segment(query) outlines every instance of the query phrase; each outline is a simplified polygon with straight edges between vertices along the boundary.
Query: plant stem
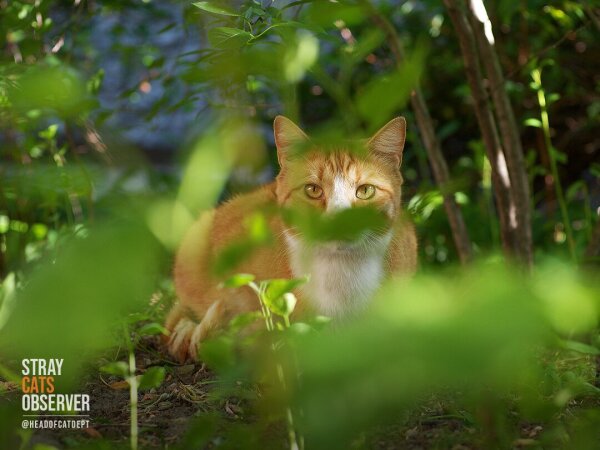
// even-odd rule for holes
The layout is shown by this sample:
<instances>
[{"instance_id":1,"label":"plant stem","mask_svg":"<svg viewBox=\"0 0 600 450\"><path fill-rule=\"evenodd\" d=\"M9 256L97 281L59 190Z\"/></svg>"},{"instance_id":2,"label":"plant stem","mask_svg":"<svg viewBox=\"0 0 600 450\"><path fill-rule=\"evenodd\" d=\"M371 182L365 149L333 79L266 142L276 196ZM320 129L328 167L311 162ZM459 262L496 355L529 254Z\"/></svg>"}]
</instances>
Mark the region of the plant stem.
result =
<instances>
[{"instance_id":1,"label":"plant stem","mask_svg":"<svg viewBox=\"0 0 600 450\"><path fill-rule=\"evenodd\" d=\"M129 376L127 377L127 381L130 387L130 444L131 450L137 450L138 446L138 413L137 409L138 399L138 383L135 374L136 370L135 355L133 346L131 342L127 325L123 324L124 329L125 339L128 350L129 360Z\"/></svg>"},{"instance_id":2,"label":"plant stem","mask_svg":"<svg viewBox=\"0 0 600 450\"><path fill-rule=\"evenodd\" d=\"M275 328L273 322L272 315L265 301L265 293L266 287L264 283L258 285L251 281L248 285L257 295L259 300L263 317L268 331L273 332ZM290 450L304 450L303 438L298 439L296 435L292 408L288 405L286 408L286 418ZM285 374L281 363L277 363L276 368L277 377L282 387L283 391L287 391L287 384L285 380ZM278 352L275 343L271 343L271 349L274 355ZM286 327L290 326L289 318L284 316Z\"/></svg>"},{"instance_id":3,"label":"plant stem","mask_svg":"<svg viewBox=\"0 0 600 450\"><path fill-rule=\"evenodd\" d=\"M138 429L137 406L138 394L137 387L137 380L135 374L135 356L133 352L129 352L129 364L130 376L129 380L130 390L130 404L131 414L130 437L130 442L131 450L137 450L138 444Z\"/></svg>"},{"instance_id":4,"label":"plant stem","mask_svg":"<svg viewBox=\"0 0 600 450\"><path fill-rule=\"evenodd\" d=\"M577 264L577 259L572 229L561 182L559 176L555 155L556 150L553 148L550 134L549 117L547 109L547 104L543 87L541 81L541 69L538 68L533 70L531 75L534 81L537 85L537 94L541 117L542 127L546 148L548 149L550 165L556 193L557 200L559 205L567 239L570 255L573 261Z\"/></svg>"}]
</instances>

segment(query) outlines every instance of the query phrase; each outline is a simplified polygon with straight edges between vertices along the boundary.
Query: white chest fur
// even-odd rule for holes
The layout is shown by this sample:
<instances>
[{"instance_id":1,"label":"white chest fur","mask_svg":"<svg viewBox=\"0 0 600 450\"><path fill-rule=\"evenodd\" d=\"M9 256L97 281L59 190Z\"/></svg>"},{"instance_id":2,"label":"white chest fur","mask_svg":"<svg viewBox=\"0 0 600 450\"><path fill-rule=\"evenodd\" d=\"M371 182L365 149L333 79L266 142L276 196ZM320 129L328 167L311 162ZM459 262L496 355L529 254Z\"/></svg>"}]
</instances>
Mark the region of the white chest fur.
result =
<instances>
[{"instance_id":1,"label":"white chest fur","mask_svg":"<svg viewBox=\"0 0 600 450\"><path fill-rule=\"evenodd\" d=\"M390 241L390 237L383 238L379 245L372 246L369 250L363 249L345 252L338 252L323 248L306 246L297 238L285 235L289 249L291 267L295 277L301 277L308 274L311 278L302 288L303 293L317 313L333 317L338 317L355 312L365 307L371 297L379 287L385 275L385 253Z\"/></svg>"}]
</instances>

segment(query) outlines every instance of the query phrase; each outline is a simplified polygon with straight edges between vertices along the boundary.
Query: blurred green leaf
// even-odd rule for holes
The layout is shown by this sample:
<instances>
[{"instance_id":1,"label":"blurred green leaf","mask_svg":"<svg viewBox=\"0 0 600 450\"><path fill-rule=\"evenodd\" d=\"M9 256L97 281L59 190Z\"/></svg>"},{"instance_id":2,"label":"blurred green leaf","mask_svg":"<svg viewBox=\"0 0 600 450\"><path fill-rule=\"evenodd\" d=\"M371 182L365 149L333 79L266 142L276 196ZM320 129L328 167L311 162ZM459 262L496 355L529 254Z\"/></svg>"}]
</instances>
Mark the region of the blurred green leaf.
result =
<instances>
[{"instance_id":1,"label":"blurred green leaf","mask_svg":"<svg viewBox=\"0 0 600 450\"><path fill-rule=\"evenodd\" d=\"M238 14L226 8L219 6L207 1L197 2L191 4L198 8L207 12L219 15L231 16L238 17Z\"/></svg>"},{"instance_id":2,"label":"blurred green leaf","mask_svg":"<svg viewBox=\"0 0 600 450\"><path fill-rule=\"evenodd\" d=\"M320 1L315 1L310 3L309 14L309 18L316 23L324 27L329 28L337 22L346 26L355 26L360 24L366 20L366 15L361 6L342 2Z\"/></svg>"},{"instance_id":3,"label":"blurred green leaf","mask_svg":"<svg viewBox=\"0 0 600 450\"><path fill-rule=\"evenodd\" d=\"M129 374L129 367L125 362L119 361L117 362L113 362L100 367L101 371L108 374L120 376L126 378Z\"/></svg>"},{"instance_id":4,"label":"blurred green leaf","mask_svg":"<svg viewBox=\"0 0 600 450\"><path fill-rule=\"evenodd\" d=\"M524 121L524 125L536 128L542 128L542 124L540 120L536 118L529 118Z\"/></svg>"},{"instance_id":5,"label":"blurred green leaf","mask_svg":"<svg viewBox=\"0 0 600 450\"><path fill-rule=\"evenodd\" d=\"M145 390L157 387L161 385L165 377L165 368L158 366L154 366L147 369L141 376L138 383L138 389Z\"/></svg>"},{"instance_id":6,"label":"blurred green leaf","mask_svg":"<svg viewBox=\"0 0 600 450\"><path fill-rule=\"evenodd\" d=\"M322 214L312 208L304 210L285 210L281 212L287 223L296 227L308 240L321 242L334 241L345 241L349 242L356 241L366 234L364 233L377 232L385 228L388 222L387 218L382 212L370 207L355 207L331 214Z\"/></svg>"},{"instance_id":7,"label":"blurred green leaf","mask_svg":"<svg viewBox=\"0 0 600 450\"><path fill-rule=\"evenodd\" d=\"M559 343L561 343L561 347L570 350L574 351L578 353L590 355L600 355L600 349L590 345L581 342L570 340L563 340Z\"/></svg>"},{"instance_id":8,"label":"blurred green leaf","mask_svg":"<svg viewBox=\"0 0 600 450\"><path fill-rule=\"evenodd\" d=\"M51 124L47 129L42 131L38 133L41 138L48 140L52 140L56 135L56 133L58 129L58 125L56 124Z\"/></svg>"},{"instance_id":9,"label":"blurred green leaf","mask_svg":"<svg viewBox=\"0 0 600 450\"><path fill-rule=\"evenodd\" d=\"M247 326L254 323L258 320L263 319L261 311L254 311L252 312L244 313L236 315L230 322L228 326L228 331L235 333L241 330Z\"/></svg>"},{"instance_id":10,"label":"blurred green leaf","mask_svg":"<svg viewBox=\"0 0 600 450\"><path fill-rule=\"evenodd\" d=\"M140 336L153 335L157 335L161 334L164 335L170 335L169 331L160 324L155 322L149 323L142 326L137 332Z\"/></svg>"},{"instance_id":11,"label":"blurred green leaf","mask_svg":"<svg viewBox=\"0 0 600 450\"><path fill-rule=\"evenodd\" d=\"M377 76L372 79L357 93L355 100L358 111L361 116L369 125L369 131L375 131L386 122L400 109L404 108L412 91L419 82L424 66L427 53L424 46L420 45L409 55L405 58L400 67L389 72Z\"/></svg>"},{"instance_id":12,"label":"blurred green leaf","mask_svg":"<svg viewBox=\"0 0 600 450\"><path fill-rule=\"evenodd\" d=\"M281 297L286 293L291 292L298 287L307 282L307 278L302 278L298 279L279 279L267 280L263 282L265 289L265 295L268 299L275 300Z\"/></svg>"},{"instance_id":13,"label":"blurred green leaf","mask_svg":"<svg viewBox=\"0 0 600 450\"><path fill-rule=\"evenodd\" d=\"M288 292L280 296L272 298L274 297L265 296L265 303L267 307L271 312L283 317L288 317L293 311L296 305L297 300L293 293Z\"/></svg>"},{"instance_id":14,"label":"blurred green leaf","mask_svg":"<svg viewBox=\"0 0 600 450\"><path fill-rule=\"evenodd\" d=\"M250 41L254 36L250 33L240 29L228 27L216 27L209 30L208 35L209 43L214 47L226 50L230 50L242 47Z\"/></svg>"},{"instance_id":15,"label":"blurred green leaf","mask_svg":"<svg viewBox=\"0 0 600 450\"><path fill-rule=\"evenodd\" d=\"M524 382L538 361L535 349L549 341L549 329L540 305L524 279L498 266L478 266L465 272L443 277L422 275L411 281L394 280L386 284L373 301L373 308L368 316L339 327L334 331L303 335L295 344L298 350L299 365L302 369L302 385L295 394L295 406L304 411L303 427L307 448L343 448L372 425L381 426L397 419L398 415L432 392L446 392L450 389L465 392L506 392Z\"/></svg>"},{"instance_id":16,"label":"blurred green leaf","mask_svg":"<svg viewBox=\"0 0 600 450\"><path fill-rule=\"evenodd\" d=\"M273 237L266 221L265 214L258 212L249 216L244 219L244 224L246 228L246 234L226 246L219 253L214 260L213 265L213 269L216 274L222 275L236 268L240 263L248 258L259 248L268 245L272 242Z\"/></svg>"},{"instance_id":17,"label":"blurred green leaf","mask_svg":"<svg viewBox=\"0 0 600 450\"><path fill-rule=\"evenodd\" d=\"M46 67L42 65L37 65L29 68L20 75L17 80L8 90L8 96L11 103L17 110L26 111L45 108L55 110L63 117L67 117L83 113L86 109L87 96L85 86L77 72L69 67L61 65Z\"/></svg>"},{"instance_id":18,"label":"blurred green leaf","mask_svg":"<svg viewBox=\"0 0 600 450\"><path fill-rule=\"evenodd\" d=\"M236 274L226 280L223 284L225 287L234 288L241 287L247 285L255 279L254 275L248 274Z\"/></svg>"},{"instance_id":19,"label":"blurred green leaf","mask_svg":"<svg viewBox=\"0 0 600 450\"><path fill-rule=\"evenodd\" d=\"M235 355L234 341L232 337L226 335L222 335L203 342L199 349L199 356L208 366L217 371L225 371L233 368L236 360Z\"/></svg>"},{"instance_id":20,"label":"blurred green leaf","mask_svg":"<svg viewBox=\"0 0 600 450\"><path fill-rule=\"evenodd\" d=\"M4 326L0 330L0 347L2 353L16 358L34 355L40 357L63 358L73 362L63 372L61 382L67 384L76 380L86 358L116 342L114 328L127 313L148 304L154 288L157 265L157 244L146 228L134 223L115 225L108 224L88 230L88 236L70 240L63 245L59 255L49 255L28 278L28 283L16 293L14 306ZM48 320L58 314L61 320ZM29 327L23 327L22 323L28 323Z\"/></svg>"}]
</instances>

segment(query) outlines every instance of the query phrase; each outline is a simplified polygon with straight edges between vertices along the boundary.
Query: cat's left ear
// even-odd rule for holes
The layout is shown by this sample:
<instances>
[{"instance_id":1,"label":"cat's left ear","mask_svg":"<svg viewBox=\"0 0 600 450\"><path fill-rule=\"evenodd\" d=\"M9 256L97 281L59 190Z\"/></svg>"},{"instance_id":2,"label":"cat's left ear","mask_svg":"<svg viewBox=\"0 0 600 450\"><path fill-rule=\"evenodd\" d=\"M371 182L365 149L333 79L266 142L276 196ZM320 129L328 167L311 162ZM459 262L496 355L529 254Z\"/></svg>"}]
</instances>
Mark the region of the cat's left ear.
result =
<instances>
[{"instance_id":1,"label":"cat's left ear","mask_svg":"<svg viewBox=\"0 0 600 450\"><path fill-rule=\"evenodd\" d=\"M293 121L283 116L279 115L275 118L273 126L275 142L277 149L278 160L281 167L283 167L286 160L288 160L293 154L294 146L308 142L309 138Z\"/></svg>"},{"instance_id":2,"label":"cat's left ear","mask_svg":"<svg viewBox=\"0 0 600 450\"><path fill-rule=\"evenodd\" d=\"M368 142L368 147L370 151L389 160L394 162L399 169L402 162L402 157L406 134L406 121L404 117L398 117L393 119L381 128Z\"/></svg>"}]
</instances>

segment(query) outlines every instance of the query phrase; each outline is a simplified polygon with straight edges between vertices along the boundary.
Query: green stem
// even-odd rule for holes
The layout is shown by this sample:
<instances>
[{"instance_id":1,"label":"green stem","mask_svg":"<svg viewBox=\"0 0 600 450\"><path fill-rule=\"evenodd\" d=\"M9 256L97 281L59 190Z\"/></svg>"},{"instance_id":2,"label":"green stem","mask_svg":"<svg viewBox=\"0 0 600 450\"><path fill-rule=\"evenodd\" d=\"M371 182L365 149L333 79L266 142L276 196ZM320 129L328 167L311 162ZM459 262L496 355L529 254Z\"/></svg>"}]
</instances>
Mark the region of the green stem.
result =
<instances>
[{"instance_id":1,"label":"green stem","mask_svg":"<svg viewBox=\"0 0 600 450\"><path fill-rule=\"evenodd\" d=\"M584 200L584 215L586 222L586 234L589 241L591 241L593 233L593 214L590 206L591 204L589 190L586 184L583 184L582 188Z\"/></svg>"},{"instance_id":2,"label":"green stem","mask_svg":"<svg viewBox=\"0 0 600 450\"><path fill-rule=\"evenodd\" d=\"M555 155L555 150L552 144L550 133L549 117L547 109L547 104L544 90L541 81L541 69L536 69L532 71L532 77L534 81L538 86L537 95L541 113L542 130L543 130L545 144L549 154L549 158L557 199L559 205L564 226L571 258L576 263L577 259L572 229L561 182L559 177Z\"/></svg>"},{"instance_id":3,"label":"green stem","mask_svg":"<svg viewBox=\"0 0 600 450\"><path fill-rule=\"evenodd\" d=\"M262 282L259 287L255 282L251 282L247 285L257 294L259 300L263 317L268 331L272 333L275 329L272 315L265 301L265 292L266 286ZM304 446L302 437L299 441L296 435L293 414L291 407L287 405L286 410L286 419L288 431L288 435L290 450L303 450ZM287 391L287 384L285 380L285 375L283 367L280 363L277 363L276 368L277 378L281 385L284 392ZM271 342L271 349L274 354L278 351L274 342ZM290 326L289 318L284 316L286 327Z\"/></svg>"},{"instance_id":4,"label":"green stem","mask_svg":"<svg viewBox=\"0 0 600 450\"><path fill-rule=\"evenodd\" d=\"M130 376L129 380L130 390L130 404L131 414L130 437L130 442L131 450L137 450L138 444L138 427L137 408L138 392L137 379L135 375L135 356L133 352L129 352L129 364Z\"/></svg>"},{"instance_id":5,"label":"green stem","mask_svg":"<svg viewBox=\"0 0 600 450\"><path fill-rule=\"evenodd\" d=\"M138 404L138 382L135 374L136 370L135 355L133 346L131 342L129 332L127 326L124 324L125 341L128 348L129 362L129 375L127 379L130 389L130 444L131 450L138 450L138 412L137 408Z\"/></svg>"}]
</instances>

